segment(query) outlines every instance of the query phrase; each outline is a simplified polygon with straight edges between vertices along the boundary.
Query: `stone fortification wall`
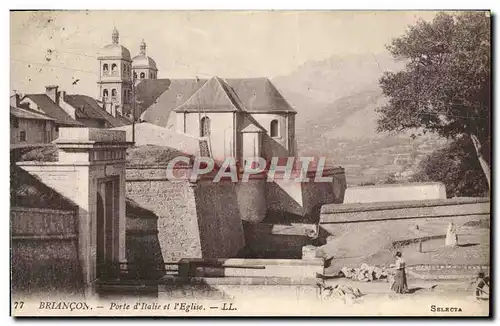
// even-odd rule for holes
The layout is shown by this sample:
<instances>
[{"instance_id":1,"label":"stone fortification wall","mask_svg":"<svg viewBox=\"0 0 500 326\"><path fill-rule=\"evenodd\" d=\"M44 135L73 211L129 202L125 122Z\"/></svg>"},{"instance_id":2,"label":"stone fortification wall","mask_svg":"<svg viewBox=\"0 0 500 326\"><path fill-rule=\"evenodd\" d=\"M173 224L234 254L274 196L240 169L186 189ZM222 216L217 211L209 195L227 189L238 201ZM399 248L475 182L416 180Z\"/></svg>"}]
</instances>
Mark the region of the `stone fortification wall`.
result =
<instances>
[{"instance_id":1,"label":"stone fortification wall","mask_svg":"<svg viewBox=\"0 0 500 326\"><path fill-rule=\"evenodd\" d=\"M180 180L169 180L166 176L166 167L156 166L136 167L127 169L127 196L143 207L154 213L158 218L157 223L158 239L164 261L174 261L183 258L225 258L233 256L244 246L244 238L235 185L230 182L213 183L208 180L201 180L196 183Z\"/></svg>"},{"instance_id":2,"label":"stone fortification wall","mask_svg":"<svg viewBox=\"0 0 500 326\"><path fill-rule=\"evenodd\" d=\"M21 207L11 207L10 213L11 221L12 240L11 247L12 285L13 294L22 294L30 293L35 294L48 293L52 291L75 294L83 294L83 279L78 254L78 227L76 211L72 211Z\"/></svg>"}]
</instances>

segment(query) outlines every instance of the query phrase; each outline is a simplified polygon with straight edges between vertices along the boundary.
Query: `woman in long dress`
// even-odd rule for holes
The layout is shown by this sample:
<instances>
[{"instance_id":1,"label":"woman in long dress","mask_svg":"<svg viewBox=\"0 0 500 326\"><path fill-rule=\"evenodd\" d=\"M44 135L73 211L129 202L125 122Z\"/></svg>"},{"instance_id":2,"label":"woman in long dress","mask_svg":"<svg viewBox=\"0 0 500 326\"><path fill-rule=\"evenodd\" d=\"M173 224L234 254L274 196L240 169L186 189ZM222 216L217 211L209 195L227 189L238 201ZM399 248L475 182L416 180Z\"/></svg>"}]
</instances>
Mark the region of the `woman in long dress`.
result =
<instances>
[{"instance_id":1,"label":"woman in long dress","mask_svg":"<svg viewBox=\"0 0 500 326\"><path fill-rule=\"evenodd\" d=\"M394 267L396 271L394 278L394 281L391 286L391 290L395 292L396 293L405 293L408 291L408 287L407 282L405 270L405 262L403 258L402 257L402 253L398 251L395 255L396 259L396 261Z\"/></svg>"}]
</instances>

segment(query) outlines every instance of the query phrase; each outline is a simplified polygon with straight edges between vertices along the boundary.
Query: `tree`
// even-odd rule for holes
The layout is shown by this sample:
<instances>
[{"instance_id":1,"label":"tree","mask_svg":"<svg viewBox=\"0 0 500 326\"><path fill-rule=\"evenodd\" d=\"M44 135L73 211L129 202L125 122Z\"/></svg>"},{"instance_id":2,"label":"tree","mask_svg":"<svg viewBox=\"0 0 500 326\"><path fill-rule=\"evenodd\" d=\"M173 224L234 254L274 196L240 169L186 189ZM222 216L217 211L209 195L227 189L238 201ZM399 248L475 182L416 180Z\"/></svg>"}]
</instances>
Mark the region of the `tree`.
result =
<instances>
[{"instance_id":1,"label":"tree","mask_svg":"<svg viewBox=\"0 0 500 326\"><path fill-rule=\"evenodd\" d=\"M454 141L445 147L434 151L420 162L417 171L411 180L416 182L435 181L442 182L446 187L447 197L474 196L485 196L488 192L488 184L483 175L482 169L474 151L474 146L469 138L465 137L464 138Z\"/></svg>"},{"instance_id":2,"label":"tree","mask_svg":"<svg viewBox=\"0 0 500 326\"><path fill-rule=\"evenodd\" d=\"M394 58L406 61L405 69L396 73L388 72L383 75L379 82L384 95L388 98L388 103L376 109L379 114L377 131L399 132L404 131L414 131L413 137L430 132L435 133L441 136L457 140L465 137L470 138L476 155L488 184L490 187L490 115L491 111L490 94L490 81L491 31L489 14L485 12L470 11L455 15L440 13L430 22L422 20L410 27L405 34L393 40L387 47Z\"/></svg>"}]
</instances>

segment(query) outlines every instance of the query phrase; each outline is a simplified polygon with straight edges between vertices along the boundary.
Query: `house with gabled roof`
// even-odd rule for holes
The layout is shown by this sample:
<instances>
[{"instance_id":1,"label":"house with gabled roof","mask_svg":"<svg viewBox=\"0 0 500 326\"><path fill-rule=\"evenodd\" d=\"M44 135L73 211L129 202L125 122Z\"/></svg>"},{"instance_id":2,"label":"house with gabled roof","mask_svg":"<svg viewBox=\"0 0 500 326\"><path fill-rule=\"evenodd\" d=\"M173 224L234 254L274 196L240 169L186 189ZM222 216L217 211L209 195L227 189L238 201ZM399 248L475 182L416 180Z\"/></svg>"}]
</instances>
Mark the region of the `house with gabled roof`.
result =
<instances>
[{"instance_id":1,"label":"house with gabled roof","mask_svg":"<svg viewBox=\"0 0 500 326\"><path fill-rule=\"evenodd\" d=\"M55 138L56 130L55 119L36 111L12 106L10 108L10 140L11 148L21 147L49 143Z\"/></svg>"},{"instance_id":2,"label":"house with gabled roof","mask_svg":"<svg viewBox=\"0 0 500 326\"><path fill-rule=\"evenodd\" d=\"M83 127L84 125L73 118L64 110L59 106L55 99L56 98L51 98L52 95L49 88L46 94L28 94L21 98L19 100L18 106L22 108L30 110L41 113L54 119L56 124L57 129L60 127Z\"/></svg>"},{"instance_id":3,"label":"house with gabled roof","mask_svg":"<svg viewBox=\"0 0 500 326\"><path fill-rule=\"evenodd\" d=\"M75 119L89 127L106 128L120 127L131 123L130 120L114 112L114 115L107 112L97 100L87 95L75 94L67 94L63 92L60 99L61 105L74 112Z\"/></svg>"},{"instance_id":4,"label":"house with gabled roof","mask_svg":"<svg viewBox=\"0 0 500 326\"><path fill-rule=\"evenodd\" d=\"M75 94L68 94L64 91L59 91L58 86L50 85L46 87L46 94L28 94L18 101L20 106L46 115L54 119L57 127L83 127L104 128L121 127L132 122L119 114L113 115L107 112L99 101L87 95Z\"/></svg>"}]
</instances>

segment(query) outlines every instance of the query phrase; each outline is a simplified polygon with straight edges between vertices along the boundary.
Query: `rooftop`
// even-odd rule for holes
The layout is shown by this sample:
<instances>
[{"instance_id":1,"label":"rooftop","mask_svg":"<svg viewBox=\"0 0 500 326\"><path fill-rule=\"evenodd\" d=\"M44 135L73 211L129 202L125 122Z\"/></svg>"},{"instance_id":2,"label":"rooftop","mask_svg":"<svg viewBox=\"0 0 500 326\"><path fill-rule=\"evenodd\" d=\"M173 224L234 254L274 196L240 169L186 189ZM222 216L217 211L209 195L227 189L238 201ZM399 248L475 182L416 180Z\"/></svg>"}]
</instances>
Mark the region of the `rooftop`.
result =
<instances>
[{"instance_id":1,"label":"rooftop","mask_svg":"<svg viewBox=\"0 0 500 326\"><path fill-rule=\"evenodd\" d=\"M58 105L54 102L45 94L29 94L24 97L28 98L34 102L38 107L42 111L48 116L56 120L56 123L63 126L78 127L84 126L83 124L75 120L69 115Z\"/></svg>"},{"instance_id":2,"label":"rooftop","mask_svg":"<svg viewBox=\"0 0 500 326\"><path fill-rule=\"evenodd\" d=\"M10 114L15 117L17 118L24 119L45 120L50 121L54 121L56 120L39 112L35 112L34 110L24 109L10 106Z\"/></svg>"},{"instance_id":3,"label":"rooftop","mask_svg":"<svg viewBox=\"0 0 500 326\"><path fill-rule=\"evenodd\" d=\"M120 116L115 117L110 114L104 109L100 106L96 99L89 96L77 94L71 95L67 93L64 97L64 101L76 109L74 114L79 118L85 118L105 120L112 127L116 127L123 126L130 123L127 119Z\"/></svg>"}]
</instances>

